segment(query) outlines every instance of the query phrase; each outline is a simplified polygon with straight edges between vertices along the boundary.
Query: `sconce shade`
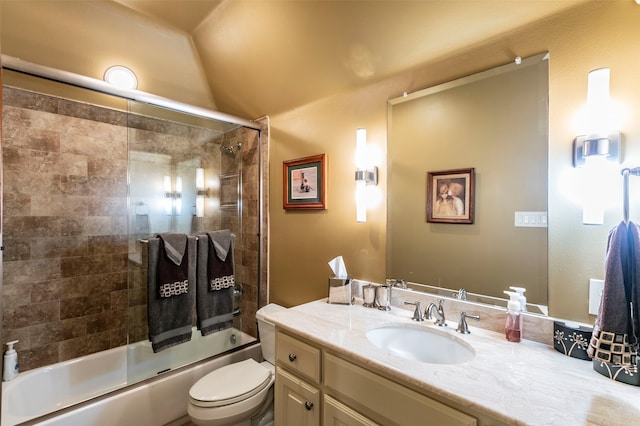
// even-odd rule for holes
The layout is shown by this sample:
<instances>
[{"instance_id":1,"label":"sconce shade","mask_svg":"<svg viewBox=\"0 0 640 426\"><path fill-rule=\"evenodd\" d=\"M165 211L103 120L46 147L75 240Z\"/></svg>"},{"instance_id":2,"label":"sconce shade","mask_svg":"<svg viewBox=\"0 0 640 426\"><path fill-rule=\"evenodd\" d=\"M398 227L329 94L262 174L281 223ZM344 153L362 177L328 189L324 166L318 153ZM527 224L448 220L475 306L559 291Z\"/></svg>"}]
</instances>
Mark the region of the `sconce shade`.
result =
<instances>
[{"instance_id":1,"label":"sconce shade","mask_svg":"<svg viewBox=\"0 0 640 426\"><path fill-rule=\"evenodd\" d=\"M596 107L609 101L609 92L610 70L609 68L601 68L589 72L588 77L587 102L589 108Z\"/></svg>"},{"instance_id":2,"label":"sconce shade","mask_svg":"<svg viewBox=\"0 0 640 426\"><path fill-rule=\"evenodd\" d=\"M199 190L203 190L205 186L204 181L204 169L202 168L196 168L196 189Z\"/></svg>"},{"instance_id":3,"label":"sconce shade","mask_svg":"<svg viewBox=\"0 0 640 426\"><path fill-rule=\"evenodd\" d=\"M360 127L356 132L356 164L357 168L355 173L356 189L355 199L356 201L356 220L360 223L366 222L367 198L367 185L377 185L378 181L378 171L377 167L370 164L371 160L367 151L366 142L366 129Z\"/></svg>"},{"instance_id":4,"label":"sconce shade","mask_svg":"<svg viewBox=\"0 0 640 426\"><path fill-rule=\"evenodd\" d=\"M205 183L204 168L196 168L196 202L195 206L196 210L196 217L204 217L204 207L205 197L208 196L208 190L205 190Z\"/></svg>"},{"instance_id":5,"label":"sconce shade","mask_svg":"<svg viewBox=\"0 0 640 426\"><path fill-rule=\"evenodd\" d=\"M165 195L165 211L168 215L172 215L175 207L175 212L178 216L181 212L182 206L182 178L178 176L175 181L175 191L172 190L172 184L171 177L165 174L163 181L163 187Z\"/></svg>"}]
</instances>

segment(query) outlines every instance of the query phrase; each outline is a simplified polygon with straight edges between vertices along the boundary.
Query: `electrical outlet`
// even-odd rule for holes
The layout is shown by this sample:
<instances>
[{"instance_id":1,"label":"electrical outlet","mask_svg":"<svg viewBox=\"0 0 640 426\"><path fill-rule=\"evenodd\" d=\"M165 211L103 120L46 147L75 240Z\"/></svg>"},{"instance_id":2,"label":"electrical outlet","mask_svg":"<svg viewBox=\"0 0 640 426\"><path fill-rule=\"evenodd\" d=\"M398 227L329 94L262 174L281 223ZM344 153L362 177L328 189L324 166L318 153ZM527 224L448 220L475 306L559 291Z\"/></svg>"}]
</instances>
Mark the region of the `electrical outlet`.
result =
<instances>
[{"instance_id":1,"label":"electrical outlet","mask_svg":"<svg viewBox=\"0 0 640 426\"><path fill-rule=\"evenodd\" d=\"M597 315L598 313L601 297L603 291L604 285L604 280L594 279L589 279L589 314Z\"/></svg>"}]
</instances>

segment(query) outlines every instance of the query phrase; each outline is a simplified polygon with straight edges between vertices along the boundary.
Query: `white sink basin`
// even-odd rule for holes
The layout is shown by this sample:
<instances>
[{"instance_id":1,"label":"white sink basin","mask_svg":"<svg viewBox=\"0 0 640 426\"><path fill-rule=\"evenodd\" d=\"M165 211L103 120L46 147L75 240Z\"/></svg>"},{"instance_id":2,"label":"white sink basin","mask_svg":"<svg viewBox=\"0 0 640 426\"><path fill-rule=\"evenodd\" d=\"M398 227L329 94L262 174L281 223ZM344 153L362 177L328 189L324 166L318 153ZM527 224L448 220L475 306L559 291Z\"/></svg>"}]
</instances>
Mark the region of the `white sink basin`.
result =
<instances>
[{"instance_id":1,"label":"white sink basin","mask_svg":"<svg viewBox=\"0 0 640 426\"><path fill-rule=\"evenodd\" d=\"M386 324L369 329L366 333L368 340L377 347L391 354L405 359L437 364L457 364L470 361L476 356L473 348L461 339L446 332L434 329L424 325L396 324Z\"/></svg>"}]
</instances>

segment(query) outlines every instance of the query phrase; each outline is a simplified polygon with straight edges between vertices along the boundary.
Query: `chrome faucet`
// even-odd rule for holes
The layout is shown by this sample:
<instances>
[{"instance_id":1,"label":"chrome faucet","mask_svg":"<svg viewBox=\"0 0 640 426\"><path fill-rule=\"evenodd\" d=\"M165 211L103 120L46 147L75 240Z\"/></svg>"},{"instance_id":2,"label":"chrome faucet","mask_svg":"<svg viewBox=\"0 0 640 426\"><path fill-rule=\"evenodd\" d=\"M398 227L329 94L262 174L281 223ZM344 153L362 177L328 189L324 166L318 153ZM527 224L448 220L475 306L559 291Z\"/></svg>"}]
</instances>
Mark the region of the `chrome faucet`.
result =
<instances>
[{"instance_id":1,"label":"chrome faucet","mask_svg":"<svg viewBox=\"0 0 640 426\"><path fill-rule=\"evenodd\" d=\"M466 301L467 299L467 291L463 288L461 288L457 291L459 292L454 293L453 296L456 299Z\"/></svg>"},{"instance_id":2,"label":"chrome faucet","mask_svg":"<svg viewBox=\"0 0 640 426\"><path fill-rule=\"evenodd\" d=\"M426 309L425 312L426 319L435 319L434 324L438 326L447 326L444 312L443 307L444 299L439 299L437 307L434 303L430 303Z\"/></svg>"},{"instance_id":3,"label":"chrome faucet","mask_svg":"<svg viewBox=\"0 0 640 426\"><path fill-rule=\"evenodd\" d=\"M476 320L480 320L480 316L478 315L470 315L465 312L462 312L460 317L460 321L456 330L458 332L464 334L469 334L470 332L468 328L468 325L466 321L466 318L471 318Z\"/></svg>"},{"instance_id":4,"label":"chrome faucet","mask_svg":"<svg viewBox=\"0 0 640 426\"><path fill-rule=\"evenodd\" d=\"M406 280L402 279L396 279L395 282L394 287L397 287L403 289L407 289L407 285Z\"/></svg>"},{"instance_id":5,"label":"chrome faucet","mask_svg":"<svg viewBox=\"0 0 640 426\"><path fill-rule=\"evenodd\" d=\"M395 287L403 289L407 289L407 285L406 280L402 279L398 279L388 278L386 280L386 284L392 287Z\"/></svg>"},{"instance_id":6,"label":"chrome faucet","mask_svg":"<svg viewBox=\"0 0 640 426\"><path fill-rule=\"evenodd\" d=\"M416 321L420 322L424 321L424 317L422 312L420 308L420 303L421 302L417 301L414 303L405 301L404 303L408 305L414 305L416 306L412 319Z\"/></svg>"}]
</instances>

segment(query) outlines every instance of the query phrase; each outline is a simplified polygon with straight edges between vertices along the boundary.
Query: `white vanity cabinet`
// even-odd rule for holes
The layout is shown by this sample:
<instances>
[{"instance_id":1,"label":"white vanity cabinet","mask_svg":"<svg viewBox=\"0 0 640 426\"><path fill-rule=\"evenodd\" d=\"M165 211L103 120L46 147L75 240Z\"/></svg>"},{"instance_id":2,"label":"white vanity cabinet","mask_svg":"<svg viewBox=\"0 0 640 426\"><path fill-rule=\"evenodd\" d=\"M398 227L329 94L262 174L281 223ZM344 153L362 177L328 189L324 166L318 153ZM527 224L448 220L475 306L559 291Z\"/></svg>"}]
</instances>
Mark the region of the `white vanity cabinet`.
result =
<instances>
[{"instance_id":1,"label":"white vanity cabinet","mask_svg":"<svg viewBox=\"0 0 640 426\"><path fill-rule=\"evenodd\" d=\"M275 426L325 425L370 426L374 425L469 426L481 426L499 424L485 418L481 419L452 407L405 385L399 380L383 376L350 358L348 354L335 353L310 340L301 338L290 332L278 329L276 338Z\"/></svg>"}]
</instances>

